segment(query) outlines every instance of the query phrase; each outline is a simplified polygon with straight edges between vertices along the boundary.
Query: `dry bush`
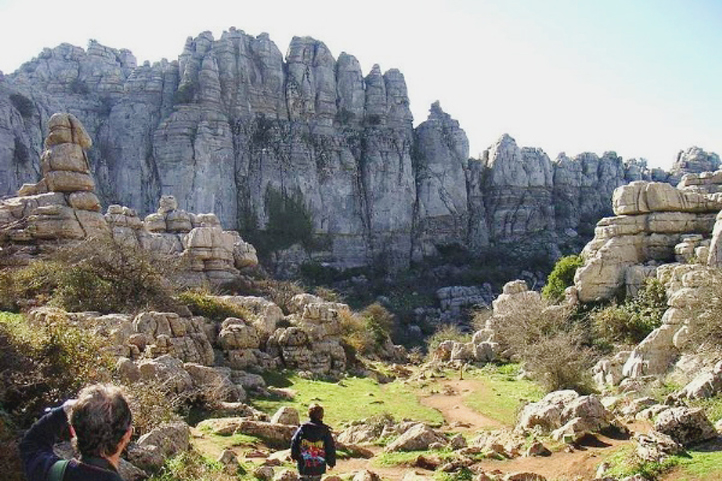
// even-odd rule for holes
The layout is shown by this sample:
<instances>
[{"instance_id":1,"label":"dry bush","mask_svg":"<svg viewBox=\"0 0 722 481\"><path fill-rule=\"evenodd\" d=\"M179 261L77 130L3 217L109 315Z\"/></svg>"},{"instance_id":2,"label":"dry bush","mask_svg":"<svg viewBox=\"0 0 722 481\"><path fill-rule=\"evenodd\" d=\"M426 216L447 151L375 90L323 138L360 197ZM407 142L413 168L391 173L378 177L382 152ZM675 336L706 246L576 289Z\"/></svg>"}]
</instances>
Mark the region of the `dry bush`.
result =
<instances>
[{"instance_id":1,"label":"dry bush","mask_svg":"<svg viewBox=\"0 0 722 481\"><path fill-rule=\"evenodd\" d=\"M590 392L590 369L594 361L593 351L587 347L588 337L585 328L571 317L572 309L565 306L552 306L542 299L535 301L528 299L523 303L519 303L501 319L495 319L494 327L498 340L503 348L510 350L522 361L525 369L530 373L532 378L539 382L549 391L561 389L574 389L581 392Z\"/></svg>"},{"instance_id":2,"label":"dry bush","mask_svg":"<svg viewBox=\"0 0 722 481\"><path fill-rule=\"evenodd\" d=\"M273 302L281 308L287 316L290 312L291 299L298 294L304 293L303 289L298 283L289 281L282 281L270 279L259 280L254 283L254 294L268 297Z\"/></svg>"},{"instance_id":3,"label":"dry bush","mask_svg":"<svg viewBox=\"0 0 722 481\"><path fill-rule=\"evenodd\" d=\"M696 350L711 352L722 352L722 272L709 272L709 280L707 286L699 290L696 296L700 301L686 309L685 317L690 320L687 346L692 346Z\"/></svg>"},{"instance_id":4,"label":"dry bush","mask_svg":"<svg viewBox=\"0 0 722 481\"><path fill-rule=\"evenodd\" d=\"M471 334L463 332L458 325L443 324L427 339L428 352L432 353L439 344L445 341L449 340L464 343L471 341Z\"/></svg>"},{"instance_id":5,"label":"dry bush","mask_svg":"<svg viewBox=\"0 0 722 481\"><path fill-rule=\"evenodd\" d=\"M65 266L58 279L58 286L53 296L53 303L71 311L94 310L105 313L114 312L135 312L146 309L153 309L170 311L178 307L172 296L174 290L172 281L176 280L181 267L181 259L176 256L170 256L152 252L135 245L118 241L109 235L86 240L60 250L53 257Z\"/></svg>"},{"instance_id":6,"label":"dry bush","mask_svg":"<svg viewBox=\"0 0 722 481\"><path fill-rule=\"evenodd\" d=\"M475 332L484 329L486 326L487 320L493 315L493 310L489 307L485 307L474 309L472 315L472 326Z\"/></svg>"},{"instance_id":7,"label":"dry bush","mask_svg":"<svg viewBox=\"0 0 722 481\"><path fill-rule=\"evenodd\" d=\"M390 341L390 333L393 328L394 316L385 308L377 303L367 306L361 313L341 312L342 337L346 345L351 347L357 353L368 356L375 356L382 355L385 347Z\"/></svg>"},{"instance_id":8,"label":"dry bush","mask_svg":"<svg viewBox=\"0 0 722 481\"><path fill-rule=\"evenodd\" d=\"M178 295L176 299L181 303L187 306L193 315L202 316L216 322L221 322L230 317L240 318L245 320L250 318L251 312L247 309L225 300L219 298L213 295L206 289L197 288L185 291Z\"/></svg>"},{"instance_id":9,"label":"dry bush","mask_svg":"<svg viewBox=\"0 0 722 481\"><path fill-rule=\"evenodd\" d=\"M163 423L181 420L179 413L185 408L186 400L183 396L176 395L170 392L157 382L151 381L139 381L125 386L130 407L133 414L133 423L137 435L142 436Z\"/></svg>"},{"instance_id":10,"label":"dry bush","mask_svg":"<svg viewBox=\"0 0 722 481\"><path fill-rule=\"evenodd\" d=\"M8 413L12 415L19 426L26 427L45 407L55 405L64 400L75 396L84 385L97 382L109 382L114 360L105 352L106 340L70 323L66 319L48 317L44 320L30 324L24 319L0 322L0 403Z\"/></svg>"}]
</instances>

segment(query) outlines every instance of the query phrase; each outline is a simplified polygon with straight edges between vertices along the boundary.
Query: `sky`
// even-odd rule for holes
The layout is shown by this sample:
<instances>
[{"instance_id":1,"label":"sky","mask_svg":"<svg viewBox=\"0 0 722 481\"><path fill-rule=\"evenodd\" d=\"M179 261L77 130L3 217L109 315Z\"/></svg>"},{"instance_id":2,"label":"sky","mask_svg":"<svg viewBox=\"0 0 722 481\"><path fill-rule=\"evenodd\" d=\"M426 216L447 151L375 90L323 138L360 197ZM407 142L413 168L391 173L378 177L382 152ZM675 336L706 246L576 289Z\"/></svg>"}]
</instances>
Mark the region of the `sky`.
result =
<instances>
[{"instance_id":1,"label":"sky","mask_svg":"<svg viewBox=\"0 0 722 481\"><path fill-rule=\"evenodd\" d=\"M470 141L470 156L477 157L505 132L515 138L519 146L540 147L553 159L562 151L571 156L584 152L615 151L624 158L646 158L651 166L669 168L679 151L694 146L722 154L722 0L304 0L204 1L126 0L112 3L95 0L0 0L0 70L8 74L43 50L66 42L86 48L89 38L109 47L130 49L140 62L177 59L188 37L210 30L216 39L232 26L254 36L266 31L284 55L293 36L311 36L326 43L336 59L342 51L357 57L365 74L377 63L383 71L396 67L405 75L415 126L427 118L430 104L438 100L444 111L460 122Z\"/></svg>"}]
</instances>

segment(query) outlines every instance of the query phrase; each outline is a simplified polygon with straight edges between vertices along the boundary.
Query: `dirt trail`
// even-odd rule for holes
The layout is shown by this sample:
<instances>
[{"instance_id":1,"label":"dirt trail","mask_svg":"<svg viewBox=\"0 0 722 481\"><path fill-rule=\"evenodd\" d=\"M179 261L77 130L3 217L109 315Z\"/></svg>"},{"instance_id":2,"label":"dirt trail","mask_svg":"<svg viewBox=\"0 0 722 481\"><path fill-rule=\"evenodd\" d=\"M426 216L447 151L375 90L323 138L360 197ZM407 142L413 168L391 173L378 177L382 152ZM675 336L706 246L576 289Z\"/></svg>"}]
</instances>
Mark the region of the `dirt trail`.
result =
<instances>
[{"instance_id":1,"label":"dirt trail","mask_svg":"<svg viewBox=\"0 0 722 481\"><path fill-rule=\"evenodd\" d=\"M593 479L598 466L609 449L631 441L624 439L620 439L599 435L585 440L575 448L555 453L548 457L521 457L506 461L486 460L478 464L486 471L498 470L507 473L524 471L537 473L551 480ZM478 413L465 406L462 401L468 394L481 387L481 383L473 380L447 380L440 383L440 392L421 399L423 405L436 409L441 413L445 421L442 430L470 433L504 427L502 423ZM419 474L431 477L434 472L416 468L402 466L387 468L371 466L372 460L360 459L340 460L334 474L347 473L363 469L369 469L386 479L399 481L408 471L414 471ZM374 448L375 453L381 452L381 448Z\"/></svg>"},{"instance_id":2,"label":"dirt trail","mask_svg":"<svg viewBox=\"0 0 722 481\"><path fill-rule=\"evenodd\" d=\"M467 395L477 389L481 389L482 383L478 381L468 380L443 381L441 392L421 399L421 404L438 410L444 418L445 422L443 428L461 432L477 431L483 429L495 429L503 427L502 423L480 414L464 405L463 400Z\"/></svg>"},{"instance_id":3,"label":"dirt trail","mask_svg":"<svg viewBox=\"0 0 722 481\"><path fill-rule=\"evenodd\" d=\"M479 465L487 472L497 470L506 473L526 471L539 474L550 480L566 480L593 479L598 466L611 448L630 442L630 440L615 438L600 435L586 439L578 446L555 453L548 457L521 457L506 461L488 460L481 461ZM465 406L463 401L466 396L477 389L481 389L482 382L471 380L445 380L439 382L440 392L425 397L420 400L423 405L436 409L441 413L445 421L441 429L447 431L462 432L471 437L478 431L496 429L504 427L502 423L478 413ZM365 469L371 470L387 480L398 481L409 471L431 478L434 472L407 466L381 467L373 465L373 459L354 458L339 461L337 467L328 474L342 475ZM194 444L202 451L215 457L219 455L221 450L198 432L194 432ZM375 455L383 452L381 447L368 447ZM645 426L633 426L632 429L643 430ZM262 446L257 447L264 450Z\"/></svg>"}]
</instances>

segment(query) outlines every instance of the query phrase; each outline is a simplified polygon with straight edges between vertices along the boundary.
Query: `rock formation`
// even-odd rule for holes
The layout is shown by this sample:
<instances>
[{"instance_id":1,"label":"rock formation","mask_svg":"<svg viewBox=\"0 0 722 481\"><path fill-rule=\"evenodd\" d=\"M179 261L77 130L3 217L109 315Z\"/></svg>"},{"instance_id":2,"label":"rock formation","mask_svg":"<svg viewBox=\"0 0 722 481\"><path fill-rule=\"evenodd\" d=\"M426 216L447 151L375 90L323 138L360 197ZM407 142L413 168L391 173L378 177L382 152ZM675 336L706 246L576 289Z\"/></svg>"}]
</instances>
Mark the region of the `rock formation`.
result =
<instances>
[{"instance_id":1,"label":"rock formation","mask_svg":"<svg viewBox=\"0 0 722 481\"><path fill-rule=\"evenodd\" d=\"M427 120L414 130L404 76L395 68L384 72L376 64L365 77L356 58L343 52L336 59L323 43L308 37L294 37L285 58L267 34L252 36L232 27L215 40L209 31L188 39L177 61L138 65L130 51L107 48L92 40L86 50L66 44L47 50L0 81L0 195L11 195L24 183L38 182L43 172L38 161L51 114L58 111L72 112L88 129L95 143L86 153L102 205L124 205L144 216L155 211L162 195L175 196L180 211L214 212L222 225L262 240L265 233L282 234L272 248L280 251L305 238L306 258L343 268L380 262L394 270L450 246L479 253L491 245L527 252L530 248L552 258L562 250L575 250L587 239L597 218L611 213L609 199L613 189L632 180L668 180L665 173L649 171L643 161L624 162L614 154L582 154L572 159L561 154L553 163L541 149L521 148L506 134L478 160L469 159L465 131L435 103ZM679 171L713 163L717 156L693 149L680 156ZM310 222L293 227L284 224L279 211Z\"/></svg>"},{"instance_id":2,"label":"rock formation","mask_svg":"<svg viewBox=\"0 0 722 481\"><path fill-rule=\"evenodd\" d=\"M613 205L616 216L602 219L597 225L594 238L582 251L586 264L576 272L575 281L580 301L587 302L599 299L608 299L630 279L636 279L634 267L674 260L675 254L682 255L687 250L693 250L704 239L711 239L716 216L722 207L722 198L717 194L707 194L699 190L686 188L687 181L682 181L680 189L664 183L635 182L614 191ZM676 248L682 241L687 245ZM702 237L689 237L695 234ZM646 274L653 274L653 269Z\"/></svg>"},{"instance_id":3,"label":"rock formation","mask_svg":"<svg viewBox=\"0 0 722 481\"><path fill-rule=\"evenodd\" d=\"M70 242L99 237L110 237L120 244L132 244L157 253L187 258L189 267L185 275L186 283L199 285L207 281L216 284L232 280L238 276L239 269L256 265L257 260L254 247L243 241L237 232L223 230L215 214L193 214L177 209L177 201L171 196L161 197L159 211L141 220L133 209L118 205L110 205L105 216L99 212L101 208L86 153L92 142L80 121L70 113L54 114L48 122L49 130L41 160L42 179L36 184L24 184L18 192L19 196L0 200L0 244L5 254L0 261L0 265L23 265L33 258Z\"/></svg>"}]
</instances>

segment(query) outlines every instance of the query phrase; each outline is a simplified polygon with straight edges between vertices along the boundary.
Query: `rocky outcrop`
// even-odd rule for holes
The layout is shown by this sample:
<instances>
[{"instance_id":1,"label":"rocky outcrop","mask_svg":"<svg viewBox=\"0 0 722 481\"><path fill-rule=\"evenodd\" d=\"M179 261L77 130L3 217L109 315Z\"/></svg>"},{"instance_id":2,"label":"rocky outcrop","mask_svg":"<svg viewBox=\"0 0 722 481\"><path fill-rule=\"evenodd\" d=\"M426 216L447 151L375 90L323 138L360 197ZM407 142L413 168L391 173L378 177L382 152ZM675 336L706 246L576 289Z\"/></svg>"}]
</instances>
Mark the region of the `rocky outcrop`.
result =
<instances>
[{"instance_id":1,"label":"rocky outcrop","mask_svg":"<svg viewBox=\"0 0 722 481\"><path fill-rule=\"evenodd\" d=\"M597 225L594 238L582 251L586 264L576 272L575 283L580 301L585 302L610 298L616 291L624 286L630 268L648 263L666 262L674 259L676 246L682 241L688 242L688 235L702 235L700 240L711 237L717 212L722 208L722 197L693 190L677 189L668 184L661 183L633 182L614 191L613 205L616 216L602 219ZM676 251L681 253L685 250L681 247ZM715 249L710 246L710 253Z\"/></svg>"},{"instance_id":2,"label":"rocky outcrop","mask_svg":"<svg viewBox=\"0 0 722 481\"><path fill-rule=\"evenodd\" d=\"M174 196L162 196L158 211L141 220L132 208L112 204L105 215L100 213L101 205L95 193L95 183L90 170L86 151L93 143L78 119L70 113L54 114L48 122L49 130L41 160L42 179L36 184L24 184L18 192L18 196L0 201L0 244L5 250L4 262L13 265L24 265L30 259L72 242L96 238L112 239L118 247L130 245L167 256L183 257L188 261L184 280L189 284L222 283L237 278L240 269L258 264L254 247L244 241L236 231L224 231L214 214L192 214L179 209Z\"/></svg>"},{"instance_id":3,"label":"rocky outcrop","mask_svg":"<svg viewBox=\"0 0 722 481\"><path fill-rule=\"evenodd\" d=\"M608 214L611 190L632 180L668 180L664 174L648 170L644 162L624 161L611 152L600 157L587 153L571 158L562 155L553 162L539 149L520 147L506 134L478 160L468 159L468 141L460 125L434 103L428 119L413 130L405 79L397 69L384 72L376 65L365 76L356 58L343 52L336 59L324 43L309 37L294 37L285 57L266 33L254 37L232 27L216 40L209 31L188 39L177 61L138 64L130 52L105 47L92 40L86 50L66 44L45 51L0 82L0 195L11 195L23 184L39 181L43 172L38 160L51 114L68 110L84 123L95 143L86 154L101 205L124 205L143 216L154 212L162 195L174 195L180 212L214 212L222 225L250 235L283 234L271 248L281 251L304 238L305 258L344 268L379 262L396 269L450 247L479 252L493 244L556 257L560 248L574 249L587 239L597 218ZM679 171L713 163L716 156L694 148L680 157ZM284 221L283 212L290 212L292 218L309 220L291 227ZM84 206L97 205L88 195L76 200ZM51 214L62 219L63 211Z\"/></svg>"}]
</instances>

